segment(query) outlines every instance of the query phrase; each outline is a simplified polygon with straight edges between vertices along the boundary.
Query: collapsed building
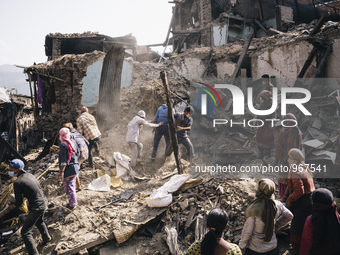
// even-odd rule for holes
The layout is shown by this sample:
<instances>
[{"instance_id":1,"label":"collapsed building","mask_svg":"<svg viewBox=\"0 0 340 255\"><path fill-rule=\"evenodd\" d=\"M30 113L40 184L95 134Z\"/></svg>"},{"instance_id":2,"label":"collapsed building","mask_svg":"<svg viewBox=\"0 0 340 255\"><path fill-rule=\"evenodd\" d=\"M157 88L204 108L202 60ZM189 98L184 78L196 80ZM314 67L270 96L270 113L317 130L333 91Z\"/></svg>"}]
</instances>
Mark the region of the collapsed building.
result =
<instances>
[{"instance_id":1,"label":"collapsed building","mask_svg":"<svg viewBox=\"0 0 340 255\"><path fill-rule=\"evenodd\" d=\"M313 5L314 1L241 1L205 1L174 1L173 17L164 45L173 45L173 54L161 57L147 50L140 54L133 38L129 36L116 39L94 33L74 34L69 35L53 34L46 36L45 47L48 62L25 68L32 91L32 113L35 119L30 124L37 131L52 135L66 122L74 123L80 112L81 105L86 105L98 117L101 95L100 88L116 67L121 66L120 84L109 83L114 106L109 113L103 114L100 126L102 133L101 149L109 158L113 152L130 153L125 140L126 126L140 108L147 112L147 118L151 119L159 106L166 101L159 71L166 70L170 88L175 104L182 102L193 105L199 81L209 84L234 82L244 90L248 87L253 87L255 96L264 88L260 79L263 73L269 73L273 84L279 88L287 86L305 87L311 90L312 98L306 107L314 113L312 117L300 117L299 125L303 133L307 162L321 162L331 168L335 168L334 156L339 139L339 89L337 69L340 49L340 37L336 6L332 8L318 2L319 6ZM187 249L193 241L202 238L205 232L204 221L207 210L219 206L227 211L232 219L227 236L228 240L238 243L242 229L244 210L254 196L256 181L249 179L219 179L220 175L201 175L207 179L189 179L181 189L173 194L173 201L168 207L148 208L146 197L162 185L174 174L175 164L173 159L164 165L148 160L140 166L141 178L137 181L124 180L111 191L102 193L85 190L79 193L80 208L69 215L63 207L65 196L61 187L55 184L58 168L54 136L45 154L30 162L28 169L37 176L50 202L46 215L48 226L56 237L55 241L43 250L44 255L50 252L57 254L106 254L119 251L140 254L179 254ZM251 157L256 153L255 130L251 128L222 126L212 130L209 118L200 115L200 109L196 110L193 127L199 127L207 131L204 136L194 132L190 135L195 147L196 161L200 166L208 165L212 161L222 164L245 165L249 164L258 165L263 163ZM20 221L17 213L12 215L7 214L1 227L8 241L0 247L0 252L20 253L24 248L19 234ZM232 102L230 94L223 96L223 107L216 107L213 118L232 118ZM134 193L130 200L120 202L98 211L92 209L105 204L129 189L133 189ZM116 173L116 167L103 159L96 158L96 168L109 174ZM340 186L336 181L316 180L316 187L327 187L338 197ZM125 56L120 65L111 65L110 49L125 48L115 54ZM88 184L100 175L94 172L85 170L80 173L81 182ZM147 155L151 152L152 142L147 132L141 138ZM11 190L9 184L2 189L0 207L4 206ZM280 253L289 254L287 241L282 237ZM185 174L190 174L186 156L182 155ZM314 78L328 77L327 84ZM107 124L108 114L115 120ZM298 115L297 109L291 108L292 112ZM243 82L236 77L248 78ZM248 111L246 117L254 118Z\"/></svg>"}]
</instances>

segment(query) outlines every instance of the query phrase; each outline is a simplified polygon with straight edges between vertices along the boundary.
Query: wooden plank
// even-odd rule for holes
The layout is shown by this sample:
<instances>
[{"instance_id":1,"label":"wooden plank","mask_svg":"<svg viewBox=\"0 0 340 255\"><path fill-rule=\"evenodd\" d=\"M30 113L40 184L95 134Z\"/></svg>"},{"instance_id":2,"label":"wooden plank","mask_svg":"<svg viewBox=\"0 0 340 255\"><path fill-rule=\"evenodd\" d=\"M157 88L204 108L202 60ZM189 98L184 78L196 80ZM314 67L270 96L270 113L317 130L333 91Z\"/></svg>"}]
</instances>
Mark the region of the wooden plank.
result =
<instances>
[{"instance_id":1,"label":"wooden plank","mask_svg":"<svg viewBox=\"0 0 340 255\"><path fill-rule=\"evenodd\" d=\"M31 97L32 109L33 109L35 129L37 130L38 128L37 129L36 114L34 104L33 94L32 90L31 81L31 75L29 71L28 75L29 79L29 84Z\"/></svg>"},{"instance_id":2,"label":"wooden plank","mask_svg":"<svg viewBox=\"0 0 340 255\"><path fill-rule=\"evenodd\" d=\"M253 37L253 33L249 33L246 40L239 58L233 74L229 83L232 84L233 84L236 77L244 61L246 54L251 42Z\"/></svg>"},{"instance_id":3,"label":"wooden plank","mask_svg":"<svg viewBox=\"0 0 340 255\"><path fill-rule=\"evenodd\" d=\"M197 208L198 207L192 206L190 209L190 210L185 226L187 228L189 228L193 220L193 218L196 212Z\"/></svg>"},{"instance_id":4,"label":"wooden plank","mask_svg":"<svg viewBox=\"0 0 340 255\"><path fill-rule=\"evenodd\" d=\"M246 88L247 82L247 69L241 69L241 73L240 77L242 78L241 81L241 90L242 90L245 95L247 91L247 86Z\"/></svg>"},{"instance_id":5,"label":"wooden plank","mask_svg":"<svg viewBox=\"0 0 340 255\"><path fill-rule=\"evenodd\" d=\"M69 250L63 251L58 252L58 255L70 255L75 254L84 249L88 249L95 246L99 245L110 240L114 239L114 235L112 232L110 235L106 236L98 236L98 239L94 240L84 244L80 245Z\"/></svg>"},{"instance_id":6,"label":"wooden plank","mask_svg":"<svg viewBox=\"0 0 340 255\"><path fill-rule=\"evenodd\" d=\"M14 255L17 254L25 249L25 245L24 244L10 251L9 252L10 255Z\"/></svg>"},{"instance_id":7,"label":"wooden plank","mask_svg":"<svg viewBox=\"0 0 340 255\"><path fill-rule=\"evenodd\" d=\"M329 15L329 13L327 12L325 12L318 21L313 30L310 34L310 36L313 36L317 34L320 30L326 19Z\"/></svg>"},{"instance_id":8,"label":"wooden plank","mask_svg":"<svg viewBox=\"0 0 340 255\"><path fill-rule=\"evenodd\" d=\"M0 144L5 147L6 147L6 148L11 154L17 158L18 158L24 162L26 166L27 162L26 159L19 153L18 153L12 145L7 142L4 138L0 136Z\"/></svg>"},{"instance_id":9,"label":"wooden plank","mask_svg":"<svg viewBox=\"0 0 340 255\"><path fill-rule=\"evenodd\" d=\"M312 62L312 59L313 61L315 55L318 50L318 48L314 46L307 59L304 64L304 65L299 74L297 78L298 78L295 82L293 86L293 87L297 87L300 82L298 79L301 78L303 78L308 68Z\"/></svg>"},{"instance_id":10,"label":"wooden plank","mask_svg":"<svg viewBox=\"0 0 340 255\"><path fill-rule=\"evenodd\" d=\"M175 127L175 123L173 109L173 105L171 99L170 101L170 97L169 86L165 70L159 73L163 82L163 85L165 89L166 96L168 109L168 113L169 127L170 137L172 144L175 158L178 171L178 174L182 174L183 172L181 164L179 160L178 145Z\"/></svg>"},{"instance_id":11,"label":"wooden plank","mask_svg":"<svg viewBox=\"0 0 340 255\"><path fill-rule=\"evenodd\" d=\"M255 22L266 34L268 30L264 28L264 26L256 19L254 19Z\"/></svg>"}]
</instances>

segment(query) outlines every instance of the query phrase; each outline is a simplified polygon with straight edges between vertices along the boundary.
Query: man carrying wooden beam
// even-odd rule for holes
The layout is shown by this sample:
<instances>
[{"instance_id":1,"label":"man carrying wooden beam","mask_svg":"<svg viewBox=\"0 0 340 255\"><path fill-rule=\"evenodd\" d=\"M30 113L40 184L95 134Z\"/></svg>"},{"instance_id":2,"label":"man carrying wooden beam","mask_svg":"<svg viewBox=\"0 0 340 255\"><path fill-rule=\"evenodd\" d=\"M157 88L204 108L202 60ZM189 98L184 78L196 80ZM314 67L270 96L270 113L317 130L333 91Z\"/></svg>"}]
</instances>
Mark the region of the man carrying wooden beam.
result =
<instances>
[{"instance_id":1,"label":"man carrying wooden beam","mask_svg":"<svg viewBox=\"0 0 340 255\"><path fill-rule=\"evenodd\" d=\"M38 181L33 175L29 173L24 170L24 163L19 159L13 159L9 165L9 175L18 177L14 184L15 202L14 204L10 203L8 207L13 208L21 206L24 197L28 199L29 204L29 208L30 212L27 216L23 226L21 230L21 234L23 239L29 255L39 255L32 234L32 230L35 224L38 229L41 235L43 240L39 245L44 245L51 241L53 238L49 233L46 225L44 221L44 214L47 207L47 200L42 190Z\"/></svg>"},{"instance_id":2,"label":"man carrying wooden beam","mask_svg":"<svg viewBox=\"0 0 340 255\"><path fill-rule=\"evenodd\" d=\"M178 144L182 144L186 147L188 156L189 156L191 165L193 163L194 153L194 148L188 136L187 131L190 131L191 127L192 120L191 119L191 114L193 113L193 109L190 107L186 107L186 108L183 114L178 113L174 114L175 121L175 125L176 133L178 141ZM173 151L172 141L171 143L170 141L170 145L165 152L164 163L169 155L170 156Z\"/></svg>"}]
</instances>

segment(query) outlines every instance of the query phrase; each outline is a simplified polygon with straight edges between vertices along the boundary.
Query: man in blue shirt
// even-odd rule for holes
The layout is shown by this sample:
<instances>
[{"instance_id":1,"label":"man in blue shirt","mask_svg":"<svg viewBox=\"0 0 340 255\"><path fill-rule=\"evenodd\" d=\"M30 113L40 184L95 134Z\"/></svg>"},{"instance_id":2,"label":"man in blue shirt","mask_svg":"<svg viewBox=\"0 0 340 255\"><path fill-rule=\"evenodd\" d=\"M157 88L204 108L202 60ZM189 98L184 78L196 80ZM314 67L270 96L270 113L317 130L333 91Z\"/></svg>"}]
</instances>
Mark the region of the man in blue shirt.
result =
<instances>
[{"instance_id":1,"label":"man in blue shirt","mask_svg":"<svg viewBox=\"0 0 340 255\"><path fill-rule=\"evenodd\" d=\"M154 144L152 156L153 161L156 157L157 152L159 143L163 135L166 143L166 149L169 147L170 143L169 132L168 125L167 110L168 108L166 104L163 104L163 105L159 107L154 118L151 122L156 122L157 124L163 121L163 125L160 126L155 129L154 142Z\"/></svg>"},{"instance_id":2,"label":"man in blue shirt","mask_svg":"<svg viewBox=\"0 0 340 255\"><path fill-rule=\"evenodd\" d=\"M175 121L175 125L176 133L178 141L178 145L182 144L186 147L188 156L190 157L190 163L192 163L194 156L194 148L191 142L187 133L187 131L190 131L192 121L190 116L191 116L192 111L191 107L186 107L184 113L182 114L178 113L174 114ZM170 144L165 153L164 162L165 162L167 157L170 156L173 151L172 143L170 141Z\"/></svg>"}]
</instances>

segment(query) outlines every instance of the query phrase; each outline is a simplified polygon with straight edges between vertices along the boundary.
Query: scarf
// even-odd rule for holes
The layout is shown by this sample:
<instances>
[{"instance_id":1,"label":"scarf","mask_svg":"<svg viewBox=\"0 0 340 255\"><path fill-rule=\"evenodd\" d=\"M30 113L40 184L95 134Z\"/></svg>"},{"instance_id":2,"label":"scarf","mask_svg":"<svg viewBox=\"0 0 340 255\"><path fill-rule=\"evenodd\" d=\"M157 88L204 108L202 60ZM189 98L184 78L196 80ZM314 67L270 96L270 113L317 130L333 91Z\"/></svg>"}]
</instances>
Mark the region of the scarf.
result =
<instances>
[{"instance_id":1,"label":"scarf","mask_svg":"<svg viewBox=\"0 0 340 255\"><path fill-rule=\"evenodd\" d=\"M274 231L274 226L275 222L274 221L277 211L277 207L274 201L275 197L274 195L275 189L275 183L269 179L263 179L259 181L258 190L257 191L256 198L248 207L245 213L245 217L246 219L251 216L262 218L261 219L265 226L264 232L265 236L264 241L269 242L272 238Z\"/></svg>"},{"instance_id":2,"label":"scarf","mask_svg":"<svg viewBox=\"0 0 340 255\"><path fill-rule=\"evenodd\" d=\"M340 216L337 211L337 207L335 202L334 202L332 193L327 189L323 188L319 188L312 193L313 207L313 212L311 221L313 226L315 230L313 239L312 254L323 254L326 250L328 254L338 254L340 250Z\"/></svg>"},{"instance_id":3,"label":"scarf","mask_svg":"<svg viewBox=\"0 0 340 255\"><path fill-rule=\"evenodd\" d=\"M73 142L70 138L70 132L68 128L62 128L59 132L59 138L61 142L62 143L67 147L68 155L68 159L67 163L68 165L70 161L73 154L74 152L75 154L75 148Z\"/></svg>"},{"instance_id":4,"label":"scarf","mask_svg":"<svg viewBox=\"0 0 340 255\"><path fill-rule=\"evenodd\" d=\"M290 179L292 178L292 174L294 173L298 174L302 178L312 178L313 176L308 167L305 163L304 160L305 159L303 154L300 150L296 148L292 148L288 153L288 160L290 168L289 174L288 175L288 179ZM303 170L301 168L302 166Z\"/></svg>"}]
</instances>

